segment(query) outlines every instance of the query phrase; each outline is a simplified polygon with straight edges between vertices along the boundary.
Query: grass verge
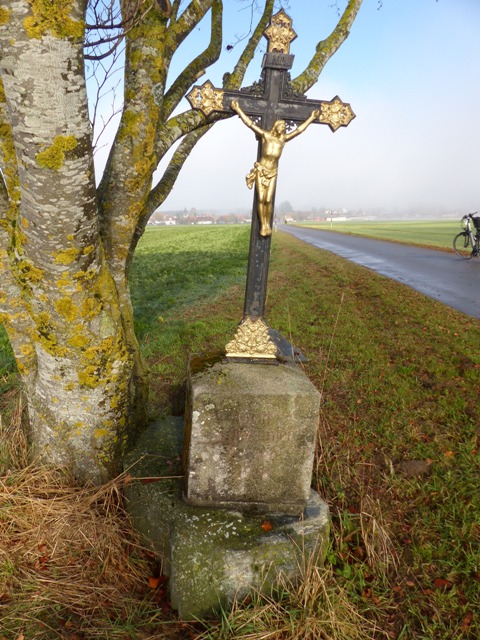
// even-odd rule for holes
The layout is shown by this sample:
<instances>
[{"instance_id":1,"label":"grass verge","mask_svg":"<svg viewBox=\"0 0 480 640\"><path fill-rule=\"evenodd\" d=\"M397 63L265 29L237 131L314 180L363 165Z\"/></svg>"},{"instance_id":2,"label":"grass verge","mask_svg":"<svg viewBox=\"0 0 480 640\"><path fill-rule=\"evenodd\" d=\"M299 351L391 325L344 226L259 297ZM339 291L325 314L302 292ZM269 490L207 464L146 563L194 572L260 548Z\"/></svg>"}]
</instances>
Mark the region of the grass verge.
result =
<instances>
[{"instance_id":1,"label":"grass verge","mask_svg":"<svg viewBox=\"0 0 480 640\"><path fill-rule=\"evenodd\" d=\"M415 244L432 248L452 250L453 239L462 229L460 221L452 220L430 221L387 221L369 222L350 220L349 221L314 223L301 223L296 226L303 226L336 232L362 236L408 244Z\"/></svg>"},{"instance_id":2,"label":"grass verge","mask_svg":"<svg viewBox=\"0 0 480 640\"><path fill-rule=\"evenodd\" d=\"M267 312L267 320L310 357L305 369L323 396L314 479L315 486L330 505L334 528L325 573L308 566L300 585L285 584L277 602L255 596L237 605L220 620L194 624L178 623L168 610L163 587L148 588L149 577L162 571L139 546L122 513L121 479L101 491L73 489L66 478L39 475L40 471L8 471L2 475L0 531L0 637L71 638L176 638L309 639L372 638L470 640L480 636L478 593L480 584L479 417L480 359L476 347L480 338L479 322L403 286L283 234L274 237ZM189 230L154 230L143 239L137 255L133 283L138 326L147 359L152 367L153 408L168 413L181 411L181 395L187 354L219 350L231 337L243 306L243 277L248 246L247 228L201 229L196 236L188 236ZM11 434L21 432L8 419L2 425ZM163 283L151 294L157 280ZM22 414L20 406L10 416ZM83 530L87 539L74 533Z\"/></svg>"}]
</instances>

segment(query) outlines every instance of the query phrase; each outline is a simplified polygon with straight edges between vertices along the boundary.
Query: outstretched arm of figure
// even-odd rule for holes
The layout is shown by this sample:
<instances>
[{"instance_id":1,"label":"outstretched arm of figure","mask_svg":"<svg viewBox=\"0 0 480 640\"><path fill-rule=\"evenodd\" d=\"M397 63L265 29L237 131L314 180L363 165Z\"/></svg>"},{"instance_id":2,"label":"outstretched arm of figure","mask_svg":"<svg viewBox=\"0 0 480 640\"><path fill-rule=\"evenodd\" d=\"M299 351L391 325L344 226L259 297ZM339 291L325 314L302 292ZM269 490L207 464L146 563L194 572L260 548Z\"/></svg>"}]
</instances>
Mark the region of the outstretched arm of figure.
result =
<instances>
[{"instance_id":1,"label":"outstretched arm of figure","mask_svg":"<svg viewBox=\"0 0 480 640\"><path fill-rule=\"evenodd\" d=\"M314 120L320 116L320 110L314 110L308 118L295 129L293 131L286 135L286 140L288 141L297 136L301 134Z\"/></svg>"},{"instance_id":2,"label":"outstretched arm of figure","mask_svg":"<svg viewBox=\"0 0 480 640\"><path fill-rule=\"evenodd\" d=\"M256 133L261 136L264 132L261 128L254 124L252 120L245 114L239 105L238 101L231 101L231 107L239 116L244 123L245 124Z\"/></svg>"}]
</instances>

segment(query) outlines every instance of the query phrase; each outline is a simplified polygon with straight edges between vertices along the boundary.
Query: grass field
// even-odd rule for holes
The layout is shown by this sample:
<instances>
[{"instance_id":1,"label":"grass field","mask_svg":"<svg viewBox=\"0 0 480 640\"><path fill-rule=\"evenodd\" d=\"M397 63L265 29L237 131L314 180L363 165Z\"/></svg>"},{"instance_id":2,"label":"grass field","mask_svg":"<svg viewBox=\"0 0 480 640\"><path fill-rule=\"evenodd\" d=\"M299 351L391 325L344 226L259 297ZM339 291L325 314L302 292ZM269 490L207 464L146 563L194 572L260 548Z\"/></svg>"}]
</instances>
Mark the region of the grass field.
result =
<instances>
[{"instance_id":1,"label":"grass field","mask_svg":"<svg viewBox=\"0 0 480 640\"><path fill-rule=\"evenodd\" d=\"M374 222L352 221L345 221L329 223L299 223L298 226L304 226L338 232L370 237L385 240L445 249L452 249L454 236L462 230L460 222L455 220L447 220L443 221L382 221Z\"/></svg>"},{"instance_id":2,"label":"grass field","mask_svg":"<svg viewBox=\"0 0 480 640\"><path fill-rule=\"evenodd\" d=\"M40 494L42 508L47 508L45 480L36 479L38 489L20 490L26 482L21 470L0 496L14 518L13 494L25 496L16 523L0 519L0 546L0 638L81 638L150 639L337 640L390 638L398 640L473 640L480 637L480 495L477 487L480 474L480 377L480 323L395 282L277 232L273 238L266 320L310 357L304 370L323 395L313 485L330 504L333 532L324 572L309 566L300 585L285 585L276 603L256 597L236 606L219 621L179 623L168 609L162 588L148 589L151 560L142 556L121 512L120 481L97 496L53 487L48 495L54 500L48 516L58 511L58 521L75 527L81 512L98 532L98 559L87 545L77 549L70 530L68 558L78 555L84 583L95 585L90 606L81 607L78 595L63 582L63 592L54 589L55 575L64 575L62 567L36 566L23 549L39 546L24 510ZM140 244L134 262L132 285L138 332L152 375L151 412L181 413L187 355L217 351L231 338L242 312L249 229L245 227L149 229ZM7 397L13 395L11 361L7 358L2 368ZM42 625L33 633L32 602L42 608ZM115 532L114 552L105 548L104 537ZM51 524L45 513L41 536L48 538ZM4 411L3 429L11 429L12 416ZM70 510L58 510L65 493Z\"/></svg>"}]
</instances>

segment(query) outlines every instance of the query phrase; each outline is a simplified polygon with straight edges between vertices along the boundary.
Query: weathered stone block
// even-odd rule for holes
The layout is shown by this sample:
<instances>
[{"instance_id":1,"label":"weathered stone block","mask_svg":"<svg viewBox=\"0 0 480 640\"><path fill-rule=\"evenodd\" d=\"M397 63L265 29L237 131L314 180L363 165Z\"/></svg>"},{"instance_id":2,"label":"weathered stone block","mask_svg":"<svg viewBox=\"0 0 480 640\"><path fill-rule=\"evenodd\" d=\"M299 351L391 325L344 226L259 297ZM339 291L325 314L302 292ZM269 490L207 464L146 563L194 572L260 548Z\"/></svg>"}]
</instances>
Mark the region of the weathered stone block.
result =
<instances>
[{"instance_id":1,"label":"weathered stone block","mask_svg":"<svg viewBox=\"0 0 480 640\"><path fill-rule=\"evenodd\" d=\"M190 423L186 438L186 480L185 499L191 505L221 507L244 511L298 515L302 513L309 498L316 436L319 416L320 394L301 369L293 365L268 365L237 363L218 363L204 371L190 377L188 408Z\"/></svg>"},{"instance_id":2,"label":"weathered stone block","mask_svg":"<svg viewBox=\"0 0 480 640\"><path fill-rule=\"evenodd\" d=\"M183 429L181 418L156 421L140 438L135 449L127 457L125 464L134 480L126 486L127 508L135 527L158 554L164 558L164 571L170 577L169 586L172 603L182 619L207 616L229 606L236 598L243 599L252 589L270 595L279 585L280 576L284 575L293 581L299 578L303 560L314 555L318 563L323 562L329 535L329 514L327 506L313 490L302 517L269 516L189 506L182 498L181 464L180 457ZM150 479L148 483L134 481L136 477Z\"/></svg>"}]
</instances>

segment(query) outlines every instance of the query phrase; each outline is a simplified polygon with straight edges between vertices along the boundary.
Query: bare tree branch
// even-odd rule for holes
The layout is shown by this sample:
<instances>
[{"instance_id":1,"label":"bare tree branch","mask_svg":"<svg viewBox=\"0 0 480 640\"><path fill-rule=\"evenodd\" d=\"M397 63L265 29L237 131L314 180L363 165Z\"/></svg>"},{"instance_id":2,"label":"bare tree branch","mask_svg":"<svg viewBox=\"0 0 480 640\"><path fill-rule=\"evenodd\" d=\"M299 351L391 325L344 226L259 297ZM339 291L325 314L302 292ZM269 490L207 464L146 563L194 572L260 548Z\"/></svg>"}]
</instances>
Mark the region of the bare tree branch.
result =
<instances>
[{"instance_id":1,"label":"bare tree branch","mask_svg":"<svg viewBox=\"0 0 480 640\"><path fill-rule=\"evenodd\" d=\"M193 0L177 20L173 22L173 10L170 23L167 33L165 47L165 62L169 65L173 55L180 45L188 36L198 24L212 6L214 0Z\"/></svg>"},{"instance_id":2,"label":"bare tree branch","mask_svg":"<svg viewBox=\"0 0 480 640\"><path fill-rule=\"evenodd\" d=\"M146 215L147 220L153 213L164 201L171 191L186 160L198 141L213 127L213 123L201 127L184 137L171 159L162 177L156 185L151 191L148 198Z\"/></svg>"},{"instance_id":3,"label":"bare tree branch","mask_svg":"<svg viewBox=\"0 0 480 640\"><path fill-rule=\"evenodd\" d=\"M271 17L274 8L275 0L266 0L263 12L258 23L237 62L232 73L224 75L224 88L231 88L229 89L239 88L249 65Z\"/></svg>"},{"instance_id":4,"label":"bare tree branch","mask_svg":"<svg viewBox=\"0 0 480 640\"><path fill-rule=\"evenodd\" d=\"M348 0L348 3L344 11L335 28L328 38L318 43L315 54L304 71L292 81L292 86L299 92L304 93L316 83L322 71L329 59L333 56L349 35L350 29L355 19L362 4L363 0Z\"/></svg>"},{"instance_id":5,"label":"bare tree branch","mask_svg":"<svg viewBox=\"0 0 480 640\"><path fill-rule=\"evenodd\" d=\"M166 93L163 101L162 110L162 115L165 119L170 115L184 96L185 93L198 76L200 72L215 63L218 59L221 53L222 33L223 0L213 0L212 5L210 42L206 49L199 55L182 71Z\"/></svg>"}]
</instances>

